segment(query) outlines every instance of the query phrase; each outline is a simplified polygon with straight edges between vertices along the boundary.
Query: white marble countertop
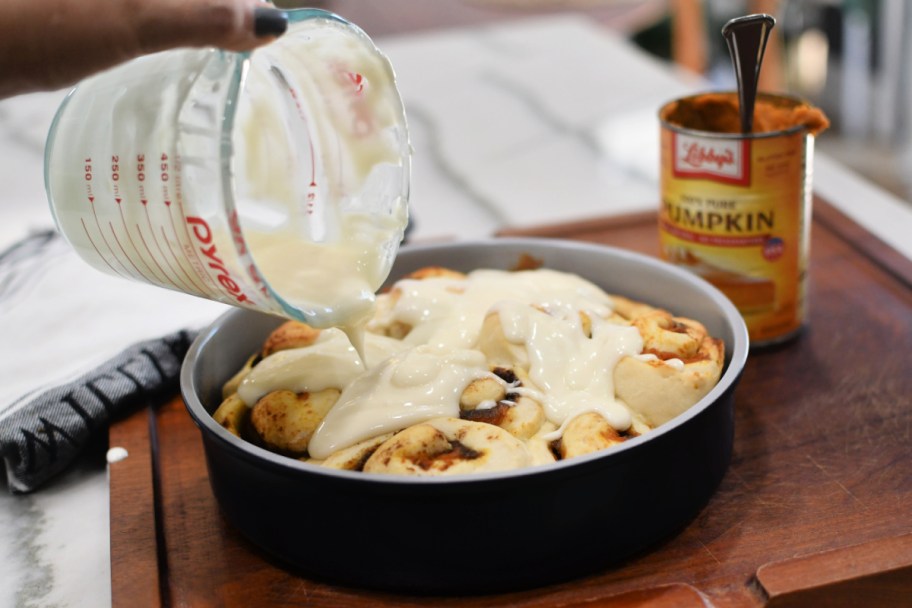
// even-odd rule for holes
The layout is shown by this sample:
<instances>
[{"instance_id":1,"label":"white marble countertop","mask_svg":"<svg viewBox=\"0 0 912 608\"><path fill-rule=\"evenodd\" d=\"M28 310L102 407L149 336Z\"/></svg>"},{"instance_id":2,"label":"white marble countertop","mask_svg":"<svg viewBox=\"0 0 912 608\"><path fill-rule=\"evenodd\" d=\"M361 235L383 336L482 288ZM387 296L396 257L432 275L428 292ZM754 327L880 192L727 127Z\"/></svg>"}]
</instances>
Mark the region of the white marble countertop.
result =
<instances>
[{"instance_id":1,"label":"white marble countertop","mask_svg":"<svg viewBox=\"0 0 912 608\"><path fill-rule=\"evenodd\" d=\"M703 84L638 51L622 38L581 17L548 17L478 28L435 32L377 40L395 65L408 114L414 150L411 203L415 226L413 240L486 237L501 227L539 225L656 208L658 197L658 107L665 101L702 88ZM72 471L34 494L13 497L0 481L0 606L102 606L110 604L110 573L108 539L108 489L103 446L86 454ZM33 230L53 226L43 190L43 146L48 127L63 92L18 97L0 102L0 252ZM912 208L819 153L815 161L815 191L889 244L912 259ZM0 367L17 353L13 343L0 344ZM45 320L37 315L33 321L38 328Z\"/></svg>"}]
</instances>

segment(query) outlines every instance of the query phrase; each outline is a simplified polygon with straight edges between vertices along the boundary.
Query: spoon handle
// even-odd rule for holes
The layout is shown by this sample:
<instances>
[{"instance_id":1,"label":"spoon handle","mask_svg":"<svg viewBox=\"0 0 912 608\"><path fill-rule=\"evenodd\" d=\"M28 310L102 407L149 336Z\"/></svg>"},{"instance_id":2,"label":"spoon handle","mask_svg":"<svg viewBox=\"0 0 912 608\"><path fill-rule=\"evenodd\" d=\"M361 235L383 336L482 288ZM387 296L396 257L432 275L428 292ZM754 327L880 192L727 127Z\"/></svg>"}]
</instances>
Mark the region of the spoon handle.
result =
<instances>
[{"instance_id":1,"label":"spoon handle","mask_svg":"<svg viewBox=\"0 0 912 608\"><path fill-rule=\"evenodd\" d=\"M776 23L774 18L767 14L755 14L729 20L722 29L722 34L726 41L736 74L739 98L739 105L742 133L750 133L753 129L753 116L759 75L764 53L770 32Z\"/></svg>"}]
</instances>

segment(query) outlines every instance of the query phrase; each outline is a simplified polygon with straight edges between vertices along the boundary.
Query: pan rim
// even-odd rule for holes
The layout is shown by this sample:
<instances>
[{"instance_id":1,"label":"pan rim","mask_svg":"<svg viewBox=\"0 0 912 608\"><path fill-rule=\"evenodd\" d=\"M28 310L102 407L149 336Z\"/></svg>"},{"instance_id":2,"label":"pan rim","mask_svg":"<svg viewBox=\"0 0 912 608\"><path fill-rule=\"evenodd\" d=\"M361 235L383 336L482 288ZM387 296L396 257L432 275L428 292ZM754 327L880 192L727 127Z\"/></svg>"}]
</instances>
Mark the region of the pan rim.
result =
<instances>
[{"instance_id":1,"label":"pan rim","mask_svg":"<svg viewBox=\"0 0 912 608\"><path fill-rule=\"evenodd\" d=\"M201 431L246 460L278 468L287 474L318 477L329 481L346 482L384 487L428 488L432 491L439 491L441 487L485 486L489 484L518 483L553 475L563 476L575 469L583 472L594 466L609 466L632 457L651 443L687 424L735 388L746 363L749 350L748 331L741 314L722 292L698 276L653 257L613 246L558 239L518 237L490 237L492 238L404 246L399 255L419 256L423 253L450 250L468 251L492 247L523 248L587 253L620 258L625 261L648 266L670 274L709 297L718 307L733 336L733 345L726 348L725 368L717 384L698 402L671 420L645 434L629 440L613 448L557 462L504 471L432 477L416 477L377 473L367 475L361 472L332 469L296 460L264 449L231 434L213 419L200 400L193 368L204 347L229 320L236 316L259 314L237 308L222 314L197 336L185 357L181 372L181 392L188 411Z\"/></svg>"}]
</instances>

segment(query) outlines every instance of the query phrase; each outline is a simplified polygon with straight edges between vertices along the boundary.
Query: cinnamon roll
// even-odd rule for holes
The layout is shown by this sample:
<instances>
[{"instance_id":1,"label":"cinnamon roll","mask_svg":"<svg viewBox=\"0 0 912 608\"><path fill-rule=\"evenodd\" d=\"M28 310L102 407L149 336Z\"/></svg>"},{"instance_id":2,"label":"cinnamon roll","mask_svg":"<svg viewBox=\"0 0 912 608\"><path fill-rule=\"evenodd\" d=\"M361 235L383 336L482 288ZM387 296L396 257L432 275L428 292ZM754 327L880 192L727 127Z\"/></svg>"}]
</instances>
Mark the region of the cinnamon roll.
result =
<instances>
[{"instance_id":1,"label":"cinnamon roll","mask_svg":"<svg viewBox=\"0 0 912 608\"><path fill-rule=\"evenodd\" d=\"M354 351L346 335L337 329L318 330L299 322L286 322L270 333L259 350L223 388L223 402L213 417L229 431L274 451L326 467L370 473L425 476L504 470L543 464L610 449L673 419L703 398L718 383L724 363L724 345L699 322L619 295L609 294L579 276L536 267L508 272L484 269L466 273L435 266L415 270L378 297L375 313L368 323L363 360Z\"/></svg>"}]
</instances>

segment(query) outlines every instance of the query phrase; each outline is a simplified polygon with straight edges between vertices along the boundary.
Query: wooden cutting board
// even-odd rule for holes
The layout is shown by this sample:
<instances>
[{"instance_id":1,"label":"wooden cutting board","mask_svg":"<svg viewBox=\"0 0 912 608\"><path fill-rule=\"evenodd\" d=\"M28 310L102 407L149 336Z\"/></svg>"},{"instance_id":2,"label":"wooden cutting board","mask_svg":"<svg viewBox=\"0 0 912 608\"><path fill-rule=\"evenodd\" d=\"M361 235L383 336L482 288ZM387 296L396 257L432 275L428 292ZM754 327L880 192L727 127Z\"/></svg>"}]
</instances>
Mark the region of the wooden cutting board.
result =
<instances>
[{"instance_id":1,"label":"wooden cutting board","mask_svg":"<svg viewBox=\"0 0 912 608\"><path fill-rule=\"evenodd\" d=\"M797 340L752 353L735 397L736 431L732 466L705 510L681 533L650 552L597 575L554 586L506 595L460 598L398 596L330 585L286 572L269 561L224 521L210 491L200 437L178 396L112 426L109 445L125 447L131 456L110 466L112 586L114 606L552 606L607 607L636 606L912 606L912 263L824 202L816 200L812 233L809 326ZM611 244L655 255L658 250L656 215L652 213L510 232ZM352 568L369 568L371 556L363 556Z\"/></svg>"}]
</instances>

